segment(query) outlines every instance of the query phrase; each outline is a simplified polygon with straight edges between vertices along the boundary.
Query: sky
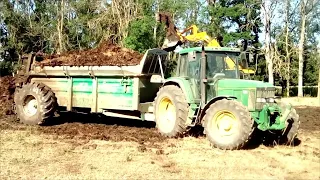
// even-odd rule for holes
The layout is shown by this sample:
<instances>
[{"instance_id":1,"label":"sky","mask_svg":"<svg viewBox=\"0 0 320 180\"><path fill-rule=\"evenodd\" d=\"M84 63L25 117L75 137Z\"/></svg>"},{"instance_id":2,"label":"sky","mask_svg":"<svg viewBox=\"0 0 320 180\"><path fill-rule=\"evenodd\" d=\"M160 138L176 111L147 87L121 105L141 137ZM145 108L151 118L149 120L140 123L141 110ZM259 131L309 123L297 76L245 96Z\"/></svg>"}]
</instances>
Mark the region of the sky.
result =
<instances>
[{"instance_id":1,"label":"sky","mask_svg":"<svg viewBox=\"0 0 320 180\"><path fill-rule=\"evenodd\" d=\"M271 21L271 28L274 28L275 26L279 26L283 27L285 22L285 17L283 13L280 11L283 11L283 5L278 5L276 9L274 11L274 16ZM297 7L296 12L299 13L299 11L300 5L299 7L300 0L291 0L291 7ZM265 39L265 33L262 31L263 32L259 33L259 41L263 43ZM317 34L315 35L317 43L317 47L320 48L320 34ZM261 14L261 18L264 25L266 24L263 22L264 16L265 15ZM279 3L281 3L281 1L276 1ZM300 29L300 27L296 27L299 29ZM270 2L270 1L271 0L267 1ZM314 0L316 1L318 0ZM262 28L264 28L263 26Z\"/></svg>"}]
</instances>

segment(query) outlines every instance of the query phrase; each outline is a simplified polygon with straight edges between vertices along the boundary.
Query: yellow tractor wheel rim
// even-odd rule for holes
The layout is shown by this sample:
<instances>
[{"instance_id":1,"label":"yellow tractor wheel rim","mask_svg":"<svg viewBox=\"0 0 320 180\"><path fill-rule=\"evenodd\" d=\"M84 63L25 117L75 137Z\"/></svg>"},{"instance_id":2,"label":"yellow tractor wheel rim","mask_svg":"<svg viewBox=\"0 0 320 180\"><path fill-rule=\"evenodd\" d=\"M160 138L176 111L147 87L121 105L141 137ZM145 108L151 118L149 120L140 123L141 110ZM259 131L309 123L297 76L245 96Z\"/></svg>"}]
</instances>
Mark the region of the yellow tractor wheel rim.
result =
<instances>
[{"instance_id":1,"label":"yellow tractor wheel rim","mask_svg":"<svg viewBox=\"0 0 320 180\"><path fill-rule=\"evenodd\" d=\"M161 129L165 132L169 132L173 129L176 119L176 109L172 101L167 97L163 97L160 101L158 109L158 113L157 115L159 119L158 123Z\"/></svg>"},{"instance_id":2,"label":"yellow tractor wheel rim","mask_svg":"<svg viewBox=\"0 0 320 180\"><path fill-rule=\"evenodd\" d=\"M227 110L224 110L217 112L212 119L211 124L211 129L215 131L218 130L217 132L221 135L224 136L232 135L237 127L238 125L238 121L233 113Z\"/></svg>"}]
</instances>

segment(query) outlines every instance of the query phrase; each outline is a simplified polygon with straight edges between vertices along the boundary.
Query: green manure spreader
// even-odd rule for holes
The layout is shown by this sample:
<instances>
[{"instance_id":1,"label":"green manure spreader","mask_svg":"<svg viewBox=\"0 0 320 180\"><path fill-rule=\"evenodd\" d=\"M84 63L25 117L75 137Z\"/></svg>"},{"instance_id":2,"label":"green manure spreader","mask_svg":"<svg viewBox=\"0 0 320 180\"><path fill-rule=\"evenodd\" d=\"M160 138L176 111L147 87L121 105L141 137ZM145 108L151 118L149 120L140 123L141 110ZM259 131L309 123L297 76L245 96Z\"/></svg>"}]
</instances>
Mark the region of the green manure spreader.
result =
<instances>
[{"instance_id":1,"label":"green manure spreader","mask_svg":"<svg viewBox=\"0 0 320 180\"><path fill-rule=\"evenodd\" d=\"M275 87L271 84L259 81L240 79L242 71L238 69L241 54L240 49L220 47L216 48L202 47L180 49L176 68L173 74L167 77L169 55L166 51L159 49L149 49L144 55L139 64L130 66L40 66L32 62L28 72L29 77L27 82L17 88L14 97L16 113L21 122L28 124L41 125L53 116L58 107L64 108L68 111L75 109L86 109L93 113L99 113L109 116L132 119L155 121L158 131L166 137L176 137L186 132L195 125L203 126L206 137L214 147L228 150L241 149L245 147L252 137L255 129L260 131L277 133L279 138L289 145L297 135L300 122L295 109L289 104L282 103L275 95ZM226 62L229 57L235 61L235 66L229 68Z\"/></svg>"}]
</instances>

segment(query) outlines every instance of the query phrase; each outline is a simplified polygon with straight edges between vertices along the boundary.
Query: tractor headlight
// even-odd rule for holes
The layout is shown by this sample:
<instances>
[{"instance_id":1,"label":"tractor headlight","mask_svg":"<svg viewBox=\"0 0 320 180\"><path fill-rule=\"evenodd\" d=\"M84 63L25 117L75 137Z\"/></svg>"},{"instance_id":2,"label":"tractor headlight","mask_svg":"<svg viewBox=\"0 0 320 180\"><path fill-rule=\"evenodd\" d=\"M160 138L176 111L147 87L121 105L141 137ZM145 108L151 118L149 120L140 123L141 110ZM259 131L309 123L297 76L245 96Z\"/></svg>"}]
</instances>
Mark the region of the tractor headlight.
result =
<instances>
[{"instance_id":1,"label":"tractor headlight","mask_svg":"<svg viewBox=\"0 0 320 180\"><path fill-rule=\"evenodd\" d=\"M264 104L269 103L274 103L275 101L274 96L275 98L275 88L273 87L268 87L264 88L257 88L256 95L256 109L262 109L264 105Z\"/></svg>"},{"instance_id":2,"label":"tractor headlight","mask_svg":"<svg viewBox=\"0 0 320 180\"><path fill-rule=\"evenodd\" d=\"M274 98L258 98L257 97L256 102L263 103L274 103L275 102Z\"/></svg>"},{"instance_id":3,"label":"tractor headlight","mask_svg":"<svg viewBox=\"0 0 320 180\"><path fill-rule=\"evenodd\" d=\"M274 103L275 101L275 99L273 98L268 98L267 101L268 99L268 103Z\"/></svg>"},{"instance_id":4,"label":"tractor headlight","mask_svg":"<svg viewBox=\"0 0 320 180\"><path fill-rule=\"evenodd\" d=\"M267 102L266 98L258 98L257 97L256 102L262 103L266 103Z\"/></svg>"}]
</instances>

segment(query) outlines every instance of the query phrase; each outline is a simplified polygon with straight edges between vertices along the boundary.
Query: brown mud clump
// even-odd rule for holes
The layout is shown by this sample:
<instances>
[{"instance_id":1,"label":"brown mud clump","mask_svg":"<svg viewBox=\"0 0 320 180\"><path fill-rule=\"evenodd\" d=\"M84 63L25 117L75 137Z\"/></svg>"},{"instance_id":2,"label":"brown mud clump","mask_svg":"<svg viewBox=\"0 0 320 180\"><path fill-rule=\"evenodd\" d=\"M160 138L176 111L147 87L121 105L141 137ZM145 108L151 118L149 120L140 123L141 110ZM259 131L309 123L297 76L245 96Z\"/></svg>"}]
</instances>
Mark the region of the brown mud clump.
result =
<instances>
[{"instance_id":1,"label":"brown mud clump","mask_svg":"<svg viewBox=\"0 0 320 180\"><path fill-rule=\"evenodd\" d=\"M135 51L125 48L120 47L110 42L102 42L97 48L84 50L78 50L66 52L59 55L56 54L43 56L43 60L35 64L42 66L60 66L64 65L71 66L119 66L138 65L142 59L143 55Z\"/></svg>"},{"instance_id":2,"label":"brown mud clump","mask_svg":"<svg viewBox=\"0 0 320 180\"><path fill-rule=\"evenodd\" d=\"M19 72L19 74L15 74L15 77L7 75L9 76L0 77L0 118L5 115L9 115L14 114L13 108L14 102L14 94L16 87L16 85L20 85L26 83L28 79L28 75L24 74L23 72Z\"/></svg>"},{"instance_id":3,"label":"brown mud clump","mask_svg":"<svg viewBox=\"0 0 320 180\"><path fill-rule=\"evenodd\" d=\"M3 76L5 77L0 77L0 117L5 116L3 115L8 115L13 113L12 109L13 105L13 96L15 89L15 78L11 76Z\"/></svg>"},{"instance_id":4,"label":"brown mud clump","mask_svg":"<svg viewBox=\"0 0 320 180\"><path fill-rule=\"evenodd\" d=\"M52 134L56 135L61 136L67 139L76 139L89 140L93 139L111 141L126 141L137 142L141 144L148 143L154 144L165 141L167 138L157 133L156 129L154 128L127 126L107 124L84 123L78 122L74 122L72 123L66 123L58 125L50 126L39 126L36 130L45 134Z\"/></svg>"}]
</instances>

